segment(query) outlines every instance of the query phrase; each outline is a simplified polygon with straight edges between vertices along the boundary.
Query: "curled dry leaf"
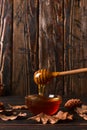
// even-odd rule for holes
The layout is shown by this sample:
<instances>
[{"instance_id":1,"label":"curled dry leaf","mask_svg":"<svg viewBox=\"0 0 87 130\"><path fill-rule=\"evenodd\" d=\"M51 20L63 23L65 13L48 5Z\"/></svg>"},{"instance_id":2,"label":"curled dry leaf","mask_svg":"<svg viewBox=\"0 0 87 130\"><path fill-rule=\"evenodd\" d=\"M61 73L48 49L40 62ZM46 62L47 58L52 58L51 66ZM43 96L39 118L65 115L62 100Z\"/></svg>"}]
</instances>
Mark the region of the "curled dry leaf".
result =
<instances>
[{"instance_id":1,"label":"curled dry leaf","mask_svg":"<svg viewBox=\"0 0 87 130\"><path fill-rule=\"evenodd\" d=\"M72 115L67 112L60 111L55 115L53 115L57 118L59 118L59 120L66 120L67 119L72 120L73 119L73 115Z\"/></svg>"},{"instance_id":2,"label":"curled dry leaf","mask_svg":"<svg viewBox=\"0 0 87 130\"><path fill-rule=\"evenodd\" d=\"M82 105L81 107L77 107L75 111L79 114L87 114L87 105Z\"/></svg>"},{"instance_id":3,"label":"curled dry leaf","mask_svg":"<svg viewBox=\"0 0 87 130\"><path fill-rule=\"evenodd\" d=\"M37 115L32 117L28 118L28 121L30 119L34 120L38 122L40 122L40 117L41 117L43 113L41 113Z\"/></svg>"},{"instance_id":4,"label":"curled dry leaf","mask_svg":"<svg viewBox=\"0 0 87 130\"><path fill-rule=\"evenodd\" d=\"M54 124L56 123L60 120L68 120L66 119L70 120L73 120L73 115L72 115L67 112L59 111L57 114L52 116L44 114L45 113L41 113L35 116L28 118L29 119L30 119L34 120L38 122L42 122L42 124L45 124L49 122L49 123Z\"/></svg>"},{"instance_id":5,"label":"curled dry leaf","mask_svg":"<svg viewBox=\"0 0 87 130\"><path fill-rule=\"evenodd\" d=\"M13 105L15 106L8 104L11 109L16 109L14 110L21 109L27 109L29 108L25 105Z\"/></svg>"},{"instance_id":6,"label":"curled dry leaf","mask_svg":"<svg viewBox=\"0 0 87 130\"><path fill-rule=\"evenodd\" d=\"M49 115L47 115L43 113L42 112L41 118L41 122L44 124L46 124L49 118Z\"/></svg>"},{"instance_id":7,"label":"curled dry leaf","mask_svg":"<svg viewBox=\"0 0 87 130\"><path fill-rule=\"evenodd\" d=\"M12 116L14 115L8 116L1 114L0 113L0 118L5 121L12 120L16 119L18 117L16 116Z\"/></svg>"},{"instance_id":8,"label":"curled dry leaf","mask_svg":"<svg viewBox=\"0 0 87 130\"><path fill-rule=\"evenodd\" d=\"M32 117L28 118L28 121L30 119L34 120L38 122L42 122L42 124L46 124L47 122L51 122L49 123L54 124L55 123L55 119L54 121L55 117L50 116L43 113L41 113L37 115Z\"/></svg>"},{"instance_id":9,"label":"curled dry leaf","mask_svg":"<svg viewBox=\"0 0 87 130\"><path fill-rule=\"evenodd\" d=\"M83 118L85 120L87 120L87 115L84 115Z\"/></svg>"},{"instance_id":10,"label":"curled dry leaf","mask_svg":"<svg viewBox=\"0 0 87 130\"><path fill-rule=\"evenodd\" d=\"M15 115L7 116L3 114L0 114L0 118L5 121L12 120L14 120L20 117L21 118L26 117L28 115L25 113L21 113L21 112L17 115Z\"/></svg>"},{"instance_id":11,"label":"curled dry leaf","mask_svg":"<svg viewBox=\"0 0 87 130\"><path fill-rule=\"evenodd\" d=\"M58 122L59 120L59 118L54 117L56 116L51 116L48 121L50 122L48 123L54 124Z\"/></svg>"},{"instance_id":12,"label":"curled dry leaf","mask_svg":"<svg viewBox=\"0 0 87 130\"><path fill-rule=\"evenodd\" d=\"M87 105L82 105L81 107L77 107L75 110L79 116L83 118L85 120L87 120Z\"/></svg>"}]
</instances>

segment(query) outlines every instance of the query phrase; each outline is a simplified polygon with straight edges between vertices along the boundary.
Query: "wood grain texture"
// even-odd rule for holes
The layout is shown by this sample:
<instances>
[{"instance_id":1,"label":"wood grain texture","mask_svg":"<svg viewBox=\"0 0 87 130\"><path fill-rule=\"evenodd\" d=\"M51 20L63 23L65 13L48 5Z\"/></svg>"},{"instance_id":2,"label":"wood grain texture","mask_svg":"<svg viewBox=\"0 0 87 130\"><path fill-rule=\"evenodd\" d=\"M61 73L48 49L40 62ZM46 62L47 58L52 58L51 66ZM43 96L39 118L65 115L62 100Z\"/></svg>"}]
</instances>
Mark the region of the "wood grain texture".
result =
<instances>
[{"instance_id":1,"label":"wood grain texture","mask_svg":"<svg viewBox=\"0 0 87 130\"><path fill-rule=\"evenodd\" d=\"M5 94L20 95L25 95L30 94L37 93L37 84L36 86L33 79L33 75L36 70L46 68L51 71L62 71L82 68L87 66L87 0L12 0L0 0L0 82L5 85ZM63 95L86 95L87 85L87 72L82 74L78 74L70 76L63 76L53 79L47 86L45 91L47 93L45 94L52 93ZM12 87L10 86L12 81Z\"/></svg>"},{"instance_id":2,"label":"wood grain texture","mask_svg":"<svg viewBox=\"0 0 87 130\"><path fill-rule=\"evenodd\" d=\"M65 9L64 12L65 17L64 24L64 43L64 66L65 70L77 69L78 68L87 67L87 51L86 53L87 47L87 42L86 44L87 34L87 2L86 0L74 1L76 0L68 1L68 0L65 2L64 9ZM87 79L87 74L85 73L82 74L70 76L65 77L65 83L64 81L65 87L64 85L65 90L65 94L81 95L86 94L85 88L86 90L87 88L87 82L86 77Z\"/></svg>"},{"instance_id":3,"label":"wood grain texture","mask_svg":"<svg viewBox=\"0 0 87 130\"><path fill-rule=\"evenodd\" d=\"M5 95L9 95L11 92L11 72L12 66L11 68L12 64L11 66L12 60L11 61L12 55L12 3L13 5L12 1L8 0L0 0L0 85L1 83L3 87L4 85L4 93Z\"/></svg>"},{"instance_id":4,"label":"wood grain texture","mask_svg":"<svg viewBox=\"0 0 87 130\"><path fill-rule=\"evenodd\" d=\"M61 0L43 0L39 0L39 69L43 69L45 68L51 71L62 71L63 69L63 1ZM62 94L63 92L63 78L59 77L61 78L55 79L52 81L47 85L46 86L46 92L47 94L50 93Z\"/></svg>"},{"instance_id":5,"label":"wood grain texture","mask_svg":"<svg viewBox=\"0 0 87 130\"><path fill-rule=\"evenodd\" d=\"M13 93L17 94L20 93L21 95L25 95L30 93L34 93L36 90L35 83L34 85L33 78L33 73L37 70L38 60L37 53L38 55L37 35L37 31L36 31L38 26L37 23L37 11L38 3L36 1L32 0L22 0L24 1L18 0L14 1L14 8L13 21L14 19L13 28L13 77L12 81L13 87L12 85Z\"/></svg>"},{"instance_id":6,"label":"wood grain texture","mask_svg":"<svg viewBox=\"0 0 87 130\"><path fill-rule=\"evenodd\" d=\"M80 68L81 67L87 67L87 45L86 41L87 37L87 2L86 0L82 0L80 1L78 2L80 3L75 3L75 2L74 0L73 16L74 21L72 26L73 26L72 32L74 36L73 35L73 39L72 43L74 47L74 51L71 53L73 54L72 61L74 69L76 67ZM76 93L77 94L81 95L85 95L86 93L86 91L85 91L87 88L87 72L86 74L84 73L80 75L76 75L76 76L72 78L73 85L72 83L72 91Z\"/></svg>"}]
</instances>

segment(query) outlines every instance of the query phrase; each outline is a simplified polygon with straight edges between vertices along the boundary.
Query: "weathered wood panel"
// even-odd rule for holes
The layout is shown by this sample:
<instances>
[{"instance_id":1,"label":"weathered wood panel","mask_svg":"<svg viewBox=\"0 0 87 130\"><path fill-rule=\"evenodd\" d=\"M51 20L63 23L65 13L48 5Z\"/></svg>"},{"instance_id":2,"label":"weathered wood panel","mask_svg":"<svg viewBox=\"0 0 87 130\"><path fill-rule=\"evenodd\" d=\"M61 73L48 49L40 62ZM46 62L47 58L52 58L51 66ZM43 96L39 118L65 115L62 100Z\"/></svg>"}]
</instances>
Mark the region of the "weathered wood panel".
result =
<instances>
[{"instance_id":1,"label":"weathered wood panel","mask_svg":"<svg viewBox=\"0 0 87 130\"><path fill-rule=\"evenodd\" d=\"M38 7L38 1L34 0L16 0L16 1L14 0L14 5L13 22L14 20L13 27L13 74L12 85L13 83L12 89L14 94L18 95L20 92L20 95L25 95L27 94L36 92L37 87L36 89L34 82L33 81L33 73L37 70L38 64L38 44L37 33L38 25L37 21L38 21L37 17Z\"/></svg>"},{"instance_id":2,"label":"weathered wood panel","mask_svg":"<svg viewBox=\"0 0 87 130\"><path fill-rule=\"evenodd\" d=\"M67 0L66 2L65 0L64 13L65 18L64 23L64 31L65 29L64 38L64 58L65 56L64 65L65 70L75 69L80 68L87 67L87 34L87 1L85 0L70 0L72 1ZM86 95L87 85L87 74L84 73L82 74L70 76L65 77L65 84L64 89L65 87L65 92L66 94L81 95Z\"/></svg>"},{"instance_id":3,"label":"weathered wood panel","mask_svg":"<svg viewBox=\"0 0 87 130\"><path fill-rule=\"evenodd\" d=\"M74 47L74 51L72 53L73 57L72 58L73 67L76 68L87 67L87 41L86 43L87 39L87 1L85 0L81 0L76 3L74 0L73 16L74 21L72 27L72 39L73 37L72 43ZM77 75L77 76L72 78L72 83L73 81L72 87L72 91L79 95L85 95L87 94L86 89L87 91L87 74L79 74L81 75Z\"/></svg>"},{"instance_id":4,"label":"weathered wood panel","mask_svg":"<svg viewBox=\"0 0 87 130\"><path fill-rule=\"evenodd\" d=\"M72 27L72 23L73 17L72 19L72 14L73 0L72 1L70 0L65 0L64 3L64 71L73 69L71 64L72 62L72 56L71 58L72 54L72 44L71 39ZM68 76L64 76L64 94L66 95L70 93L71 91L71 76L70 75Z\"/></svg>"},{"instance_id":5,"label":"weathered wood panel","mask_svg":"<svg viewBox=\"0 0 87 130\"><path fill-rule=\"evenodd\" d=\"M11 66L12 60L11 61L12 55L12 1L10 0L0 0L0 85L1 83L4 87L4 93L5 95L9 95L11 92L11 72L12 66L11 68L12 64Z\"/></svg>"},{"instance_id":6,"label":"weathered wood panel","mask_svg":"<svg viewBox=\"0 0 87 130\"><path fill-rule=\"evenodd\" d=\"M63 71L63 0L45 0L39 0L39 69L41 69L45 68L51 71ZM63 78L61 77L58 78L53 80L46 86L46 93L50 93L63 94Z\"/></svg>"},{"instance_id":7,"label":"weathered wood panel","mask_svg":"<svg viewBox=\"0 0 87 130\"><path fill-rule=\"evenodd\" d=\"M58 71L69 70L78 68L87 67L87 29L87 0L12 0L14 1L8 0L0 0L0 82L5 85L5 94L22 95L37 93L37 87L34 83L33 79L33 75L35 71L42 68L46 68L51 71ZM85 73L71 76L58 77L52 80L47 86L46 93L51 93L69 95L86 95L87 85L87 74ZM12 89L11 86L11 79L12 81ZM13 14L13 20L12 17L12 12ZM12 30L12 25L13 27L13 33ZM11 47L13 43L13 48ZM12 73L12 78L11 76Z\"/></svg>"}]
</instances>

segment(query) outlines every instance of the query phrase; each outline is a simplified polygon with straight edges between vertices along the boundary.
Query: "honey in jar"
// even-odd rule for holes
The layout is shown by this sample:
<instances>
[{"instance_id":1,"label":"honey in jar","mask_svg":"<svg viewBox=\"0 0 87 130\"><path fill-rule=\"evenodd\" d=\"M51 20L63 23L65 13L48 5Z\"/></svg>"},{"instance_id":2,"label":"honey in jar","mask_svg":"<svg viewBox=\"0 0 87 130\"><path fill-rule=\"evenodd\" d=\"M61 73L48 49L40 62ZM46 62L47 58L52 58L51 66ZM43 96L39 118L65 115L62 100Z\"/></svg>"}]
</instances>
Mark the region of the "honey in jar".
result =
<instances>
[{"instance_id":1,"label":"honey in jar","mask_svg":"<svg viewBox=\"0 0 87 130\"><path fill-rule=\"evenodd\" d=\"M62 101L61 97L60 96L50 95L47 97L46 97L42 95L29 95L25 97L26 104L28 107L29 111L33 113L34 114L38 114L43 112L44 113L48 115L52 115L56 113L58 110Z\"/></svg>"}]
</instances>

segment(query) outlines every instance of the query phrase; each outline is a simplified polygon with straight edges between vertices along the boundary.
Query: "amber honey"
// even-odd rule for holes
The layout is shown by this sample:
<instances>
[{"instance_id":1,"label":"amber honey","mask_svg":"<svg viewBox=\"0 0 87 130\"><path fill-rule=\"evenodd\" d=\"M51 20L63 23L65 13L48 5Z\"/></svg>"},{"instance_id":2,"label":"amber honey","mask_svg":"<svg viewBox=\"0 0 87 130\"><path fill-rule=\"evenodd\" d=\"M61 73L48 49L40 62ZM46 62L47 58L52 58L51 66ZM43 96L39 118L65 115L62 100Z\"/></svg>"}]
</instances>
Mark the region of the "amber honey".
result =
<instances>
[{"instance_id":1,"label":"amber honey","mask_svg":"<svg viewBox=\"0 0 87 130\"><path fill-rule=\"evenodd\" d=\"M32 112L34 114L38 114L42 112L46 114L51 115L55 114L59 109L61 102L62 101L60 96L52 96L46 97L39 95L30 95L25 98L26 104L28 107L30 112Z\"/></svg>"}]
</instances>

